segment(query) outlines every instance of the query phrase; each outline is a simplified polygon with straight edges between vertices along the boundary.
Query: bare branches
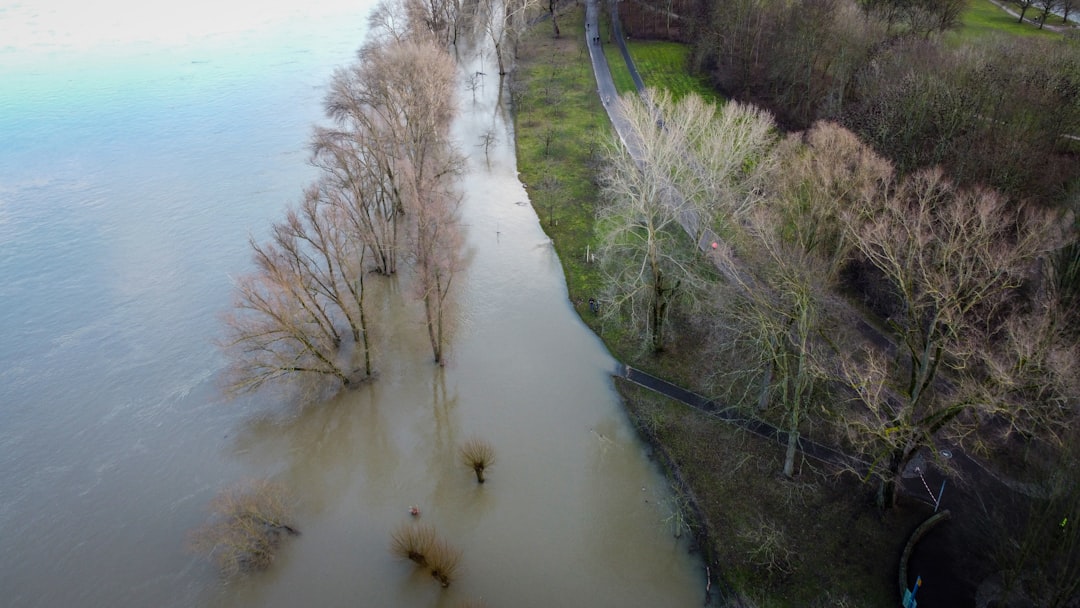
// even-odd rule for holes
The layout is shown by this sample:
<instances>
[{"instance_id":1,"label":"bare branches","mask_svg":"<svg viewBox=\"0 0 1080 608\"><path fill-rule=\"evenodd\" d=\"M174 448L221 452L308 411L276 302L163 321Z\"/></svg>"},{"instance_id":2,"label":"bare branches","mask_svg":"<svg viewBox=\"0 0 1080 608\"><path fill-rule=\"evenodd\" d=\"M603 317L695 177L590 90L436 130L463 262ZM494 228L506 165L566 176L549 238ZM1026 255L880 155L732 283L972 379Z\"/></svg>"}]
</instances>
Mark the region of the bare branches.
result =
<instances>
[{"instance_id":1,"label":"bare branches","mask_svg":"<svg viewBox=\"0 0 1080 608\"><path fill-rule=\"evenodd\" d=\"M1042 406L1036 401L1010 399L992 387L1006 388L1018 381L1011 373L1027 374L1036 368L1015 365L1032 351L1014 338L1023 333L1008 329L1015 323L1031 323L1020 304L1020 288L1045 285L1034 272L1038 261L1056 245L1058 231L1055 219L1044 214L1015 212L1003 198L987 190L959 190L936 169L914 174L895 186L865 198L841 217L856 248L887 280L895 293L894 313L888 321L902 347L903 363L892 369L879 355L868 353L860 359L846 355L838 370L862 405L863 416L848 419L855 441L883 459L884 502L891 505L897 478L917 448L930 442L943 429L960 438L989 419L1011 410L1010 419L1027 418ZM1036 415L1033 420L1045 429L1049 419ZM943 367L950 370L947 383L938 376Z\"/></svg>"},{"instance_id":2,"label":"bare branches","mask_svg":"<svg viewBox=\"0 0 1080 608\"><path fill-rule=\"evenodd\" d=\"M598 212L598 229L603 239L600 251L607 287L605 315L625 314L654 351L663 350L665 325L673 303L694 307L704 289L706 269L696 249L705 234L719 224L731 225L737 216L752 208L760 190L758 181L771 161L772 123L767 114L746 106L728 104L720 110L692 95L676 103L667 93L649 91L647 103L633 97L621 98L617 108L630 127L626 145L619 139L607 149L608 167L601 180L605 203Z\"/></svg>"},{"instance_id":3,"label":"bare branches","mask_svg":"<svg viewBox=\"0 0 1080 608\"><path fill-rule=\"evenodd\" d=\"M212 520L192 532L189 541L190 550L203 554L215 563L224 575L231 576L268 568L273 562L283 536L300 534L292 522L290 501L283 487L279 484L265 480L256 480L226 488L211 503Z\"/></svg>"},{"instance_id":4,"label":"bare branches","mask_svg":"<svg viewBox=\"0 0 1080 608\"><path fill-rule=\"evenodd\" d=\"M459 452L462 462L474 472L478 483L483 484L485 481L484 475L485 471L493 465L495 460L494 446L488 441L478 438L471 438L464 443L460 448Z\"/></svg>"},{"instance_id":5,"label":"bare branches","mask_svg":"<svg viewBox=\"0 0 1080 608\"><path fill-rule=\"evenodd\" d=\"M489 14L486 28L495 48L498 67L500 77L509 73L517 56L517 51L520 38L529 24L529 17L540 5L540 0L487 0Z\"/></svg>"},{"instance_id":6,"label":"bare branches","mask_svg":"<svg viewBox=\"0 0 1080 608\"><path fill-rule=\"evenodd\" d=\"M460 199L455 182L464 161L449 139L449 127L456 110L456 67L450 55L430 40L397 37L362 49L359 62L336 72L323 106L338 128L317 130L313 142L314 162L324 169L324 186L319 188L319 197L335 208L354 236L367 244L377 270L386 274L396 272L402 235L408 235L408 257L416 272L416 295L424 304L427 328L436 362L443 363L445 338L444 307L456 272L463 268L462 241L457 222L457 207ZM410 4L416 11L426 7L415 2ZM428 7L435 11L440 5L435 1Z\"/></svg>"},{"instance_id":7,"label":"bare branches","mask_svg":"<svg viewBox=\"0 0 1080 608\"><path fill-rule=\"evenodd\" d=\"M839 220L840 213L888 187L893 175L892 166L849 131L834 123L817 123L805 133L790 136L778 149L776 164L767 185L770 207L774 209L774 219L783 239L796 245L803 251L827 262L829 277L835 277L853 247Z\"/></svg>"}]
</instances>

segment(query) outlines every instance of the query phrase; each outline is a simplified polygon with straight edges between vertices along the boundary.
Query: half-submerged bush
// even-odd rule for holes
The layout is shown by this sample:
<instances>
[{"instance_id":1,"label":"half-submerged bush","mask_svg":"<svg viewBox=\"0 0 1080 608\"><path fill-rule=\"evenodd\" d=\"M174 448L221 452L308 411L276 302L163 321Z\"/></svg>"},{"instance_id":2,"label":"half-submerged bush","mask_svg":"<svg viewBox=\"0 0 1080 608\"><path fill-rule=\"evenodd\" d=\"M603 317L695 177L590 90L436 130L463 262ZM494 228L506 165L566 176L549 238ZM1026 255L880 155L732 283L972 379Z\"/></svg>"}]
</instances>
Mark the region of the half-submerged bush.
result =
<instances>
[{"instance_id":1,"label":"half-submerged bush","mask_svg":"<svg viewBox=\"0 0 1080 608\"><path fill-rule=\"evenodd\" d=\"M265 569L271 565L283 538L300 534L291 519L291 502L284 487L280 484L266 480L252 480L231 486L222 491L210 504L211 519L190 534L189 549L204 555L216 564L223 575L232 576Z\"/></svg>"},{"instance_id":2,"label":"half-submerged bush","mask_svg":"<svg viewBox=\"0 0 1080 608\"><path fill-rule=\"evenodd\" d=\"M391 551L399 557L410 560L420 567L428 570L433 578L437 580L443 588L448 587L456 577L459 568L461 552L439 537L432 526L425 524L410 524L401 525L392 534Z\"/></svg>"},{"instance_id":3,"label":"half-submerged bush","mask_svg":"<svg viewBox=\"0 0 1080 608\"><path fill-rule=\"evenodd\" d=\"M460 454L462 462L473 470L476 476L478 483L483 484L485 481L484 474L486 469L491 467L494 462L494 448L489 442L477 438L473 438L465 442L460 449Z\"/></svg>"},{"instance_id":4,"label":"half-submerged bush","mask_svg":"<svg viewBox=\"0 0 1080 608\"><path fill-rule=\"evenodd\" d=\"M396 529L392 534L391 550L395 555L412 561L422 567L427 567L427 557L436 540L436 533L432 526L425 524L405 524Z\"/></svg>"},{"instance_id":5,"label":"half-submerged bush","mask_svg":"<svg viewBox=\"0 0 1080 608\"><path fill-rule=\"evenodd\" d=\"M427 565L433 578L437 580L443 588L448 587L456 577L460 566L461 552L451 546L443 540L439 539L432 546L428 553Z\"/></svg>"}]
</instances>

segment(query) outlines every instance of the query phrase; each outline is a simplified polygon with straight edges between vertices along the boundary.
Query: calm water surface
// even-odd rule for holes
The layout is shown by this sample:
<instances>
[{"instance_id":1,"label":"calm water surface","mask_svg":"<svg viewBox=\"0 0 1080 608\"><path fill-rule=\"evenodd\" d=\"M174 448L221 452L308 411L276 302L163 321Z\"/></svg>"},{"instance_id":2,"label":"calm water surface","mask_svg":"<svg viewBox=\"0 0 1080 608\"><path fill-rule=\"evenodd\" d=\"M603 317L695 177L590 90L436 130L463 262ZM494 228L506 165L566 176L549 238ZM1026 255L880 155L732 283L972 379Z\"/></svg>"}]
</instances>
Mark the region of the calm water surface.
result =
<instances>
[{"instance_id":1,"label":"calm water surface","mask_svg":"<svg viewBox=\"0 0 1080 608\"><path fill-rule=\"evenodd\" d=\"M0 408L0 590L5 606L449 606L461 598L483 598L488 606L696 606L703 597L702 569L670 535L666 492L619 409L608 374L613 362L569 308L558 261L515 175L512 139L493 80L476 97L461 87L463 115L454 132L470 159L463 210L473 262L459 283L449 366L432 368L419 310L408 298L408 284L381 284L379 380L317 406L299 410L274 391L226 404L216 382L224 362L212 344L230 300L230 276L250 269L246 239L263 234L315 174L306 161L306 140L331 69L349 62L363 36L369 3L328 3L314 15L306 8L196 4L164 15L131 3L79 14L25 4L0 7ZM209 565L184 551L185 535L205 519L205 506L217 491L238 479L274 475L295 492L301 536L289 543L271 572L223 588ZM464 554L462 579L447 592L388 554L389 534L413 503ZM475 434L495 443L498 462L482 487L454 460L455 445ZM463 51L463 73L494 72L490 57ZM488 129L499 137L488 167L478 142Z\"/></svg>"}]
</instances>

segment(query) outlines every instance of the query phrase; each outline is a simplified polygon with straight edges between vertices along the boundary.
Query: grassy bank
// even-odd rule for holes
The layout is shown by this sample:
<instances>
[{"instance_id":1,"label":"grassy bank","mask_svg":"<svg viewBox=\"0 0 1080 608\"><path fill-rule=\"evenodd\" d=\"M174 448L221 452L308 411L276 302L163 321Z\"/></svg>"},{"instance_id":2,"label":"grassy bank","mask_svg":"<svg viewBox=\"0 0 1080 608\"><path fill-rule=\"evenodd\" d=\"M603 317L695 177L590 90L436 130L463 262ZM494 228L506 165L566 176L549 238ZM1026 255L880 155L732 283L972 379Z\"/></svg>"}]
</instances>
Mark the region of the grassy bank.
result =
<instances>
[{"instance_id":1,"label":"grassy bank","mask_svg":"<svg viewBox=\"0 0 1080 608\"><path fill-rule=\"evenodd\" d=\"M619 385L631 417L680 488L687 513L700 513L697 532L706 532L704 553L742 598L757 606L894 606L896 598L897 559L907 536L926 514L921 507L898 508L883 517L870 503L866 490L856 480L840 477L805 460L795 481L780 476L781 446L738 430L707 415L629 385ZM604 339L612 353L621 360L704 394L711 363L699 350L700 328L682 326L679 339L660 357L640 353L636 337L601 327L586 304L599 290L599 272L586 260L586 252L594 247L593 222L598 191L593 179L600 143L611 135L609 123L597 96L584 39L582 7L560 16L563 38L553 40L550 27L536 27L522 42L513 84L519 170L541 222L559 252L571 299L582 317ZM631 52L654 53L642 71L647 82L682 92L701 86L687 78L676 46L636 42ZM619 74L619 68L617 50L610 66Z\"/></svg>"},{"instance_id":2,"label":"grassy bank","mask_svg":"<svg viewBox=\"0 0 1080 608\"><path fill-rule=\"evenodd\" d=\"M687 94L693 92L712 102L722 101L719 95L712 89L704 78L690 74L687 68L690 49L688 45L666 41L627 41L627 46L642 79L649 86L670 91L678 100ZM634 84L617 44L604 44L604 50L616 87L620 94L634 91Z\"/></svg>"},{"instance_id":3,"label":"grassy bank","mask_svg":"<svg viewBox=\"0 0 1080 608\"><path fill-rule=\"evenodd\" d=\"M1007 34L1024 37L1028 36L1054 38L1060 38L1063 34L1047 29L1040 29L1035 25L1027 22L1019 23L1017 19L989 0L974 0L961 17L961 27L948 35L950 44L959 44L972 41L989 36ZM1052 16L1046 24L1053 26L1062 25L1060 17ZM1025 16L1029 18L1041 13L1036 7L1031 7Z\"/></svg>"}]
</instances>

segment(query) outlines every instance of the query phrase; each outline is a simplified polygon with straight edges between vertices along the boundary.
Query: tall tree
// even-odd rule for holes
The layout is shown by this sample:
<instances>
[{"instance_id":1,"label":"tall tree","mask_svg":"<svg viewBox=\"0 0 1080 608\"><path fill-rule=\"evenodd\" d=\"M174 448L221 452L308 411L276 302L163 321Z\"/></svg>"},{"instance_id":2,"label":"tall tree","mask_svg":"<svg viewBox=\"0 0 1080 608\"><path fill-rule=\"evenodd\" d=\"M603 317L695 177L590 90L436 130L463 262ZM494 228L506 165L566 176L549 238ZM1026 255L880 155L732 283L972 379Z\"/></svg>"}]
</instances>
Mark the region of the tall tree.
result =
<instances>
[{"instance_id":1,"label":"tall tree","mask_svg":"<svg viewBox=\"0 0 1080 608\"><path fill-rule=\"evenodd\" d=\"M792 477L801 425L827 375L828 345L835 340L836 328L828 325L825 309L835 309L838 304L826 295L836 283L842 264L850 256L852 245L839 222L841 211L876 192L891 179L892 167L845 129L833 123L818 123L806 133L791 135L777 148L763 199L739 224L747 228L744 257L753 259L758 280L752 283L743 281L744 274L733 268L724 275L739 283L736 295L717 299L727 303L719 341L732 356L724 374L744 388L743 398L752 398L755 387L758 410L777 410L788 437L783 473ZM735 262L720 254L713 258L729 265Z\"/></svg>"},{"instance_id":2,"label":"tall tree","mask_svg":"<svg viewBox=\"0 0 1080 608\"><path fill-rule=\"evenodd\" d=\"M893 167L854 134L836 123L819 121L806 131L791 135L778 149L776 166L767 185L767 200L775 207L776 221L782 233L782 240L796 244L800 249L821 259L827 265L827 275L833 280L849 256L852 245L840 221L841 213L868 197L873 197L893 179Z\"/></svg>"},{"instance_id":3,"label":"tall tree","mask_svg":"<svg viewBox=\"0 0 1080 608\"><path fill-rule=\"evenodd\" d=\"M602 298L602 310L607 320L616 321L624 315L641 337L644 344L655 353L664 350L666 325L673 304L680 302L693 306L705 282L695 247L680 223L682 205L666 199L672 194L664 178L646 163L641 168L618 141L608 150L609 160L601 181L603 199L597 214L597 230L602 241L597 254L601 261L606 291Z\"/></svg>"},{"instance_id":4,"label":"tall tree","mask_svg":"<svg viewBox=\"0 0 1080 608\"><path fill-rule=\"evenodd\" d=\"M271 240L263 245L251 240L257 271L237 279L234 312L225 318L228 334L222 345L230 357L230 389L234 391L254 390L270 382L296 376L333 380L343 387L373 373L368 325L364 307L364 243L350 239L341 228L341 219L336 209L320 203L317 190L307 191L299 209L289 210L286 221L273 226ZM362 368L354 369L353 361L363 359ZM343 336L339 327L345 325L350 332Z\"/></svg>"},{"instance_id":5,"label":"tall tree","mask_svg":"<svg viewBox=\"0 0 1080 608\"><path fill-rule=\"evenodd\" d=\"M1046 22L1054 10L1060 6L1060 0L1036 0L1034 5L1042 11L1038 19L1039 23L1039 29L1043 29Z\"/></svg>"},{"instance_id":6,"label":"tall tree","mask_svg":"<svg viewBox=\"0 0 1080 608\"><path fill-rule=\"evenodd\" d=\"M323 196L324 190L315 185L306 191L300 208L287 211L286 222L273 226L274 242L293 264L298 275L307 277L310 291L316 294L348 325L354 347L362 357L364 362L364 375L369 376L373 373L370 338L365 307L364 274L367 270L365 262L367 248L364 240L348 230L350 219L347 209L326 202Z\"/></svg>"},{"instance_id":7,"label":"tall tree","mask_svg":"<svg viewBox=\"0 0 1080 608\"><path fill-rule=\"evenodd\" d=\"M517 56L520 39L522 35L528 27L530 15L540 6L541 0L487 0L486 4L488 11L486 29L492 41L495 51L500 78L509 73Z\"/></svg>"},{"instance_id":8,"label":"tall tree","mask_svg":"<svg viewBox=\"0 0 1080 608\"><path fill-rule=\"evenodd\" d=\"M1059 6L1062 12L1062 23L1068 23L1070 14L1077 8L1079 0L1059 0Z\"/></svg>"},{"instance_id":9,"label":"tall tree","mask_svg":"<svg viewBox=\"0 0 1080 608\"><path fill-rule=\"evenodd\" d=\"M317 127L312 140L313 164L321 169L321 176L316 191L323 201L337 209L353 239L366 245L371 253L372 269L381 274L390 275L397 271L403 208L393 179L395 160L392 156L393 147L384 134L365 132L351 132Z\"/></svg>"},{"instance_id":10,"label":"tall tree","mask_svg":"<svg viewBox=\"0 0 1080 608\"><path fill-rule=\"evenodd\" d=\"M397 221L408 221L409 255L416 276L417 296L423 303L435 361L444 362L444 310L455 273L463 267L462 240L458 229L456 180L462 165L462 157L451 142L449 128L456 111L456 65L448 53L433 42L403 41L365 48L361 53L361 61L347 69L338 71L324 105L344 136L330 138L344 143L324 148L329 151L362 148L371 168L369 183L358 182L365 192L356 192L347 198L354 201L375 194L376 226L386 217L394 223L390 236L397 240ZM370 212L347 213L363 226Z\"/></svg>"},{"instance_id":11,"label":"tall tree","mask_svg":"<svg viewBox=\"0 0 1080 608\"><path fill-rule=\"evenodd\" d=\"M453 191L427 191L424 203L417 207L413 223L412 244L411 248L415 272L414 283L417 297L423 304L428 335L435 363L445 364L445 348L447 336L447 303L454 278L465 266L461 229L458 218L458 207L459 197Z\"/></svg>"},{"instance_id":12,"label":"tall tree","mask_svg":"<svg viewBox=\"0 0 1080 608\"><path fill-rule=\"evenodd\" d=\"M899 343L899 359L891 363L887 354L871 348L861 353L842 352L839 372L862 410L846 419L854 443L875 456L875 476L881 481L879 499L885 507L894 504L900 476L920 447L932 445L940 432L948 431L958 436L993 417L1006 417L1011 423L1038 426L1047 420L1038 414L1041 404L985 394L986 378L1009 367L994 363L985 355L1003 340L998 330L1009 319L1023 315L1018 305L1020 289L1032 284L1038 260L1052 248L1057 225L1043 214L1021 213L991 191L958 189L937 170L921 170L891 188L883 189L843 215L848 234L862 256L880 272L893 292L892 315L886 320ZM1002 380L994 384L1007 388L1018 380ZM1005 348L1006 357L1015 357L1016 350ZM948 369L947 381L942 378L941 370Z\"/></svg>"},{"instance_id":13,"label":"tall tree","mask_svg":"<svg viewBox=\"0 0 1080 608\"><path fill-rule=\"evenodd\" d=\"M748 231L754 242L747 245L760 251L757 283L740 285L734 297L724 298L724 330L720 333L722 349L731 353L734 362L726 376L740 375L750 397L753 386L760 386L756 400L757 410L765 410L771 406L779 411L780 425L788 434L783 470L784 476L793 477L801 424L810 410L815 390L825 377L825 367L822 362L828 349L823 335L825 328L826 291L831 282L827 262L814 251L808 251L796 240L787 241L775 209L762 207L750 217L747 223ZM725 276L742 277L740 272L729 272Z\"/></svg>"},{"instance_id":14,"label":"tall tree","mask_svg":"<svg viewBox=\"0 0 1080 608\"><path fill-rule=\"evenodd\" d=\"M1013 3L1019 8L1020 12L1019 16L1018 23L1022 23L1027 10L1035 4L1037 0L1012 0Z\"/></svg>"},{"instance_id":15,"label":"tall tree","mask_svg":"<svg viewBox=\"0 0 1080 608\"><path fill-rule=\"evenodd\" d=\"M673 305L681 302L693 308L701 294L704 266L694 259L709 233L734 230L741 215L745 215L761 192L761 179L770 165L773 123L768 113L734 102L719 108L691 94L676 102L669 93L650 90L640 98L631 95L618 100L617 110L628 127L625 139L616 139L607 149L608 168L601 182L605 202L597 213L602 242L599 252L606 272L606 315L627 314L654 353L664 349L666 324Z\"/></svg>"}]
</instances>

